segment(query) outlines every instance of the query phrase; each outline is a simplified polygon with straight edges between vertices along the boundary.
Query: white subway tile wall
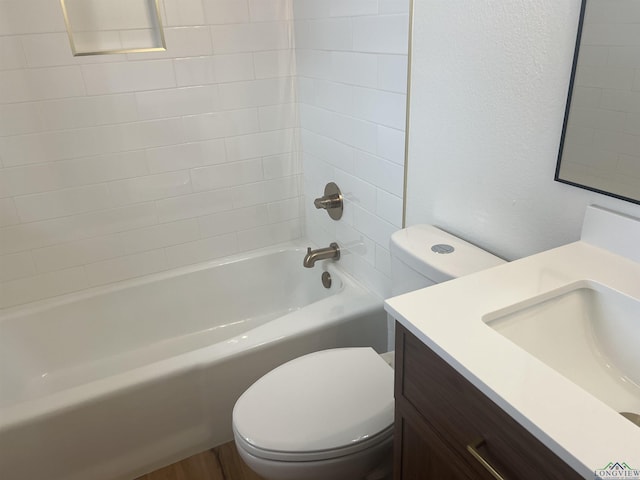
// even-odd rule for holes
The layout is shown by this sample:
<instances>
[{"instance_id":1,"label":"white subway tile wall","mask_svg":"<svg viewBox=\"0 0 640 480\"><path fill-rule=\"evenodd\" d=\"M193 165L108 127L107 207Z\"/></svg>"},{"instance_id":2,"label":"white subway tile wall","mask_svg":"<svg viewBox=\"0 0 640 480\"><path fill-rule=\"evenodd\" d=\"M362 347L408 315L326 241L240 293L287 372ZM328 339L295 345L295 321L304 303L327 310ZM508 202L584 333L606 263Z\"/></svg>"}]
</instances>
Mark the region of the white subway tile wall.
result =
<instances>
[{"instance_id":1,"label":"white subway tile wall","mask_svg":"<svg viewBox=\"0 0 640 480\"><path fill-rule=\"evenodd\" d=\"M11 306L291 240L306 234L320 246L337 240L343 248L342 261L351 273L383 296L390 293L389 234L401 225L409 0L163 0L162 13L168 47L167 52L81 57L72 57L58 1L43 0L1 0L0 5L0 308ZM338 181L346 195L346 215L337 223L312 207L312 201L329 181Z\"/></svg>"},{"instance_id":2,"label":"white subway tile wall","mask_svg":"<svg viewBox=\"0 0 640 480\"><path fill-rule=\"evenodd\" d=\"M0 308L11 306L295 239L304 234L296 93L292 0L163 0L162 11L168 50L159 53L72 57L58 1L45 0L1 0L0 5Z\"/></svg>"},{"instance_id":3,"label":"white subway tile wall","mask_svg":"<svg viewBox=\"0 0 640 480\"><path fill-rule=\"evenodd\" d=\"M296 59L304 180L307 236L316 243L324 246L335 240L341 245L343 254L341 261L353 275L382 296L390 296L391 276L389 249L390 234L401 227L404 172L404 136L406 101L409 0L293 0L295 27ZM345 213L341 221L334 222L322 211L314 210L313 199L322 194L325 182L336 181L345 195Z\"/></svg>"}]
</instances>

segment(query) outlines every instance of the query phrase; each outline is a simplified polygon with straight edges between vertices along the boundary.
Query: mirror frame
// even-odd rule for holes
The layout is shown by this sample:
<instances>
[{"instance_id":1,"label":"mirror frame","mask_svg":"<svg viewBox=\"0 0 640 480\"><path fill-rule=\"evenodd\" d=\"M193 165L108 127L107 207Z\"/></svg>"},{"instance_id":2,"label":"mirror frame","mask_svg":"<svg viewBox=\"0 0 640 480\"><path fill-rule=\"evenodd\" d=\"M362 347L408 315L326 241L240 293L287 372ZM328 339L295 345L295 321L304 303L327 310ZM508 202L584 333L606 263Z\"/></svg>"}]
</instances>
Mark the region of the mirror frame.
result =
<instances>
[{"instance_id":1,"label":"mirror frame","mask_svg":"<svg viewBox=\"0 0 640 480\"><path fill-rule=\"evenodd\" d=\"M555 181L591 191L622 200L628 201L636 204L640 204L640 198L636 199L603 190L587 185L560 178L560 172L562 155L564 147L566 132L568 124L571 104L577 67L585 17L587 2L589 0L581 0L581 7L580 12L571 74L567 97L561 137L554 178Z\"/></svg>"}]
</instances>

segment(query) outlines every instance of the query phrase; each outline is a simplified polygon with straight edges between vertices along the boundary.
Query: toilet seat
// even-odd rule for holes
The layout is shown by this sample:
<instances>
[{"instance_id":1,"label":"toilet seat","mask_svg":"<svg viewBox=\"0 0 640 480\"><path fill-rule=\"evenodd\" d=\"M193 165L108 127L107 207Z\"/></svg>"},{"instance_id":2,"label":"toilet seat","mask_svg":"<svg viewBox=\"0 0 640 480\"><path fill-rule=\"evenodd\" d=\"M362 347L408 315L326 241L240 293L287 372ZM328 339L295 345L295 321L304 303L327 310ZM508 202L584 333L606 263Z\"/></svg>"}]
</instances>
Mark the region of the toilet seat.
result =
<instances>
[{"instance_id":1,"label":"toilet seat","mask_svg":"<svg viewBox=\"0 0 640 480\"><path fill-rule=\"evenodd\" d=\"M285 462L308 462L329 460L356 454L363 451L373 448L386 442L392 441L393 437L393 425L373 437L344 447L321 451L293 452L271 451L258 448L251 444L234 429L234 437L237 448L241 449L247 453L261 459Z\"/></svg>"},{"instance_id":2,"label":"toilet seat","mask_svg":"<svg viewBox=\"0 0 640 480\"><path fill-rule=\"evenodd\" d=\"M233 410L233 428L238 446L258 458L286 461L309 461L340 457L370 448L390 438L394 419L393 370L373 349L367 347L331 349L306 355L285 364L270 372L253 384L238 400Z\"/></svg>"}]
</instances>

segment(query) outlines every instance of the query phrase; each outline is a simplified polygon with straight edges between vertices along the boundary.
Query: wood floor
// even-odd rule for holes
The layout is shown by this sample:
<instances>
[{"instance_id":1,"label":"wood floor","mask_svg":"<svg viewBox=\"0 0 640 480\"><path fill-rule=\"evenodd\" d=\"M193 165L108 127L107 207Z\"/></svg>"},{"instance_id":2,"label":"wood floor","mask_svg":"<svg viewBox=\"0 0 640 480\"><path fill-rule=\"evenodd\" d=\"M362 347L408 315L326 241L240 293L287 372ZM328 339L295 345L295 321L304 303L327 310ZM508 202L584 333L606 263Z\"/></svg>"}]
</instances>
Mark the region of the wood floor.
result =
<instances>
[{"instance_id":1,"label":"wood floor","mask_svg":"<svg viewBox=\"0 0 640 480\"><path fill-rule=\"evenodd\" d=\"M231 442L201 453L137 478L136 480L265 480L250 470L239 457L234 443Z\"/></svg>"}]
</instances>

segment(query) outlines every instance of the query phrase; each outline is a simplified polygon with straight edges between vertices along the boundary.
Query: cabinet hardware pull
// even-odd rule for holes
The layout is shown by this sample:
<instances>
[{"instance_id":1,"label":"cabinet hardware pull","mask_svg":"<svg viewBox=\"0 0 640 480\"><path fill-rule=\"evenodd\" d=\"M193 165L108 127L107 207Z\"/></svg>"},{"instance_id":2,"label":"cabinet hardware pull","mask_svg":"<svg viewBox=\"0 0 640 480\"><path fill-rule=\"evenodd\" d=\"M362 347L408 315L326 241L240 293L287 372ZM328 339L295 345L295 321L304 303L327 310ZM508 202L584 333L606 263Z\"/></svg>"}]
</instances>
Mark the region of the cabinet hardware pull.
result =
<instances>
[{"instance_id":1,"label":"cabinet hardware pull","mask_svg":"<svg viewBox=\"0 0 640 480\"><path fill-rule=\"evenodd\" d=\"M483 439L479 439L466 447L467 451L493 476L497 480L505 480L503 476L484 458L478 450L478 449L487 442Z\"/></svg>"}]
</instances>

